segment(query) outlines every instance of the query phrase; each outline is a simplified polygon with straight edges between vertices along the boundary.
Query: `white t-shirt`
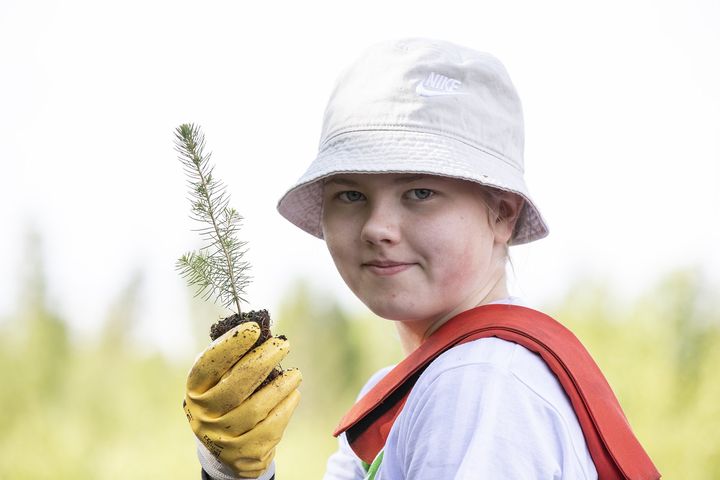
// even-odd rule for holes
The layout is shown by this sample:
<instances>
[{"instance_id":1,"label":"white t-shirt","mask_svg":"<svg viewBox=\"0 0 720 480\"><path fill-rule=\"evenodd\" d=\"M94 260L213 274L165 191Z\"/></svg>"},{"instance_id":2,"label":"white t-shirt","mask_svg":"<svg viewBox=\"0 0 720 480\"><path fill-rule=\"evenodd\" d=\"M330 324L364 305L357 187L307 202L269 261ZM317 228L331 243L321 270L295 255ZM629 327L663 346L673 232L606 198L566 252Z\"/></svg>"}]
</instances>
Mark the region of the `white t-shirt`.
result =
<instances>
[{"instance_id":1,"label":"white t-shirt","mask_svg":"<svg viewBox=\"0 0 720 480\"><path fill-rule=\"evenodd\" d=\"M574 480L597 479L597 473L588 450L577 418L568 399L556 377L539 356L517 344L496 338L484 338L454 347L440 355L420 376L389 433L375 480L496 479L570 479ZM324 480L362 480L365 476L364 469L342 434L339 439L339 450L329 458ZM376 373L362 389L361 396L393 368L389 367ZM520 303L512 297L496 303Z\"/></svg>"}]
</instances>

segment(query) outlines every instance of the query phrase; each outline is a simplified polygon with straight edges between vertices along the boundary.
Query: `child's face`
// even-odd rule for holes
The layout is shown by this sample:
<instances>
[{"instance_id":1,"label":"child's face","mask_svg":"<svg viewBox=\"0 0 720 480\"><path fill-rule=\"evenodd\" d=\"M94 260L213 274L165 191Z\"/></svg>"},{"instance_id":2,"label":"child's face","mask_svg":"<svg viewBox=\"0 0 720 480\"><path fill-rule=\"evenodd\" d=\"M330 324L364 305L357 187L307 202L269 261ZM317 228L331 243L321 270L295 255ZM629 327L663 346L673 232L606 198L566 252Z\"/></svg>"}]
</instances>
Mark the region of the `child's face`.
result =
<instances>
[{"instance_id":1,"label":"child's face","mask_svg":"<svg viewBox=\"0 0 720 480\"><path fill-rule=\"evenodd\" d=\"M504 289L504 246L513 228L494 222L492 227L480 191L482 187L472 182L430 175L384 174L338 174L325 181L323 197L323 232L328 248L343 279L360 300L381 317L412 323L421 328L478 305L502 279Z\"/></svg>"}]
</instances>

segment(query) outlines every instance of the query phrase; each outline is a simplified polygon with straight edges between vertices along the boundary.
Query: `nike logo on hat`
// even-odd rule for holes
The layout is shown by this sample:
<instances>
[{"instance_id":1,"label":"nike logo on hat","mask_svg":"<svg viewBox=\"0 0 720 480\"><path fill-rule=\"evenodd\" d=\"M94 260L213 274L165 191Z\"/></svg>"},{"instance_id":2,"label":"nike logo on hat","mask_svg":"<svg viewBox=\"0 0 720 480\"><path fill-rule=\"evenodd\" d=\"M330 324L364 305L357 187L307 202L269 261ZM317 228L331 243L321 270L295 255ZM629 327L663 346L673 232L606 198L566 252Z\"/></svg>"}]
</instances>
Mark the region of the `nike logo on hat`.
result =
<instances>
[{"instance_id":1,"label":"nike logo on hat","mask_svg":"<svg viewBox=\"0 0 720 480\"><path fill-rule=\"evenodd\" d=\"M460 81L431 71L425 80L417 85L416 89L416 93L421 96L429 97L433 96L450 95L454 95L465 94L462 92L457 91L463 83Z\"/></svg>"}]
</instances>

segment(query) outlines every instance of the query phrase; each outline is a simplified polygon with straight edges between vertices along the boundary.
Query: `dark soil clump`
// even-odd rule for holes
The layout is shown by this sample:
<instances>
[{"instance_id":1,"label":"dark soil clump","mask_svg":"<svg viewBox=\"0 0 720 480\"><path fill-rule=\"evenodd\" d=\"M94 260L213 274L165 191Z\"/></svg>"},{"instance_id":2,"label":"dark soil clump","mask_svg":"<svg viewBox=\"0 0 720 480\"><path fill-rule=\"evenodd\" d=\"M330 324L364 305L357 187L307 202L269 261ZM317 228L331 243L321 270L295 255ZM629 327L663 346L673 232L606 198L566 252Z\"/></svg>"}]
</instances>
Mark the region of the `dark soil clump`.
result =
<instances>
[{"instance_id":1,"label":"dark soil clump","mask_svg":"<svg viewBox=\"0 0 720 480\"><path fill-rule=\"evenodd\" d=\"M270 327L271 321L267 310L259 310L257 311L243 312L241 315L235 314L225 318L212 325L210 329L210 336L211 340L215 340L228 331L236 326L249 321L255 321L260 326L261 332L259 339L253 348L259 345L271 337Z\"/></svg>"},{"instance_id":2,"label":"dark soil clump","mask_svg":"<svg viewBox=\"0 0 720 480\"><path fill-rule=\"evenodd\" d=\"M255 311L243 312L239 315L235 314L225 318L212 325L210 329L210 338L214 341L228 331L236 326L250 321L254 321L260 326L261 332L257 342L253 345L251 349L256 347L268 340L272 335L270 328L271 322L270 317L266 309ZM259 390L266 385L283 372L280 367L276 367L255 391ZM283 335L277 338L286 339Z\"/></svg>"}]
</instances>

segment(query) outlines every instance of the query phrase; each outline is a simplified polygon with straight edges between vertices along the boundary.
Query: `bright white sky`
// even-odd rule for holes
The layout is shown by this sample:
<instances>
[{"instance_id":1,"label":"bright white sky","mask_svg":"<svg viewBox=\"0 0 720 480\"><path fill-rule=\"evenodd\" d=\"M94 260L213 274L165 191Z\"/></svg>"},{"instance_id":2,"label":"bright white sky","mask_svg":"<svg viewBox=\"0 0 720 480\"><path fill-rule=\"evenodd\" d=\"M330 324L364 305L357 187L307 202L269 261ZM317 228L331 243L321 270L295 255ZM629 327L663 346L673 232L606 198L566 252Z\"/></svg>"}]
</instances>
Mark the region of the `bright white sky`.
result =
<instances>
[{"instance_id":1,"label":"bright white sky","mask_svg":"<svg viewBox=\"0 0 720 480\"><path fill-rule=\"evenodd\" d=\"M720 212L720 3L714 0L674 1L407 1L319 2L57 1L4 0L0 5L0 250L6 255L0 278L0 318L15 309L24 228L33 223L43 236L52 302L80 333L92 331L136 268L145 272L142 319L137 335L172 353L188 349L185 285L173 268L178 255L199 245L188 212L183 172L173 150L173 129L182 122L196 122L203 127L220 176L229 187L233 204L246 218L243 236L249 242L254 281L248 292L253 307L276 308L290 282L299 276L310 277L317 286L334 292L348 308L360 308L340 279L322 243L286 222L275 210L276 201L309 164L316 151L324 107L338 73L372 42L407 36L437 37L495 54L505 63L524 103L526 127L526 176L532 193L551 227L549 238L513 251L517 277L511 289L534 305L548 302L566 292L578 275L609 278L620 292L634 295L646 290L672 268L701 263L716 280L720 275ZM159 333L167 325L175 325L173 335Z\"/></svg>"}]
</instances>

